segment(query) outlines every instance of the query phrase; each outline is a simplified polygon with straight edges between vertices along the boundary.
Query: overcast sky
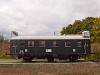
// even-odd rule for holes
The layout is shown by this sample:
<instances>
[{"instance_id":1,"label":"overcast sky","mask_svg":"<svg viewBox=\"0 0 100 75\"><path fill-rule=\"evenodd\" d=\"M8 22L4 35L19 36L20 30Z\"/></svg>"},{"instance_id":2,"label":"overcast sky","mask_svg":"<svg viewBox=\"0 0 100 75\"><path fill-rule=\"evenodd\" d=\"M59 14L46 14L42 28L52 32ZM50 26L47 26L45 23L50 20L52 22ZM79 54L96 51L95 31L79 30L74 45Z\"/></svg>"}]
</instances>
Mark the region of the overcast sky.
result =
<instances>
[{"instance_id":1,"label":"overcast sky","mask_svg":"<svg viewBox=\"0 0 100 75\"><path fill-rule=\"evenodd\" d=\"M0 33L2 33L6 36L8 36L10 32L11 31L15 31L19 32L20 35L52 35L54 31L55 31L58 36L59 34L60 30L61 32L62 27L66 26L70 23L73 23L75 19L80 19L80 20L85 18L89 16L92 17L99 17L100 15L100 0L0 0Z\"/></svg>"}]
</instances>

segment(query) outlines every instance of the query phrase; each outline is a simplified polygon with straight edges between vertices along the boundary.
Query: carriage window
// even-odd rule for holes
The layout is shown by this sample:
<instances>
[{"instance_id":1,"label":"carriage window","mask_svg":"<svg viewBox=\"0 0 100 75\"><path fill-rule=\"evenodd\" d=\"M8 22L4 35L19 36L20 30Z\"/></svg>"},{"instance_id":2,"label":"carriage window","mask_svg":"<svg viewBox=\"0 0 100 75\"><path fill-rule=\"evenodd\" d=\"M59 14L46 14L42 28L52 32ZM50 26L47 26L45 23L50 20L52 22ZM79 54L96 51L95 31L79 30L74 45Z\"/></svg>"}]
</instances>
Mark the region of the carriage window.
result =
<instances>
[{"instance_id":1,"label":"carriage window","mask_svg":"<svg viewBox=\"0 0 100 75\"><path fill-rule=\"evenodd\" d=\"M24 47L25 45L25 41L20 41L20 47Z\"/></svg>"},{"instance_id":2,"label":"carriage window","mask_svg":"<svg viewBox=\"0 0 100 75\"><path fill-rule=\"evenodd\" d=\"M82 43L81 42L77 42L77 47L81 47Z\"/></svg>"},{"instance_id":3,"label":"carriage window","mask_svg":"<svg viewBox=\"0 0 100 75\"><path fill-rule=\"evenodd\" d=\"M65 43L65 47L71 47L71 41L66 41Z\"/></svg>"},{"instance_id":4,"label":"carriage window","mask_svg":"<svg viewBox=\"0 0 100 75\"><path fill-rule=\"evenodd\" d=\"M57 42L55 41L53 41L52 44L53 47L58 47Z\"/></svg>"},{"instance_id":5,"label":"carriage window","mask_svg":"<svg viewBox=\"0 0 100 75\"><path fill-rule=\"evenodd\" d=\"M34 41L28 41L28 47L34 47Z\"/></svg>"},{"instance_id":6,"label":"carriage window","mask_svg":"<svg viewBox=\"0 0 100 75\"><path fill-rule=\"evenodd\" d=\"M16 41L12 41L12 47L15 47L16 45Z\"/></svg>"},{"instance_id":7,"label":"carriage window","mask_svg":"<svg viewBox=\"0 0 100 75\"><path fill-rule=\"evenodd\" d=\"M39 47L45 47L45 41L39 41Z\"/></svg>"}]
</instances>

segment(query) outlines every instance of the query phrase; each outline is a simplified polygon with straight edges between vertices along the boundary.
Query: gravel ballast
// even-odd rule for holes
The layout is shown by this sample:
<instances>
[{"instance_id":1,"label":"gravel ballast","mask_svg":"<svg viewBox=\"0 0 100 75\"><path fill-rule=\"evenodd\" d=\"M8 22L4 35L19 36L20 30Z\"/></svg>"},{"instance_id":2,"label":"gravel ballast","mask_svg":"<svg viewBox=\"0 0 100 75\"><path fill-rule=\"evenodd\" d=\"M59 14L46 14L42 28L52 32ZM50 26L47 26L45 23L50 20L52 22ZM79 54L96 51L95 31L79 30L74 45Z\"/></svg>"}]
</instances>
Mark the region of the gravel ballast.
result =
<instances>
[{"instance_id":1,"label":"gravel ballast","mask_svg":"<svg viewBox=\"0 0 100 75\"><path fill-rule=\"evenodd\" d=\"M100 73L100 63L99 62L97 63L93 63L79 64L70 64L72 63L67 64L63 63L65 64L61 63L61 64L56 63L52 64L54 63L49 64L45 63L47 64L44 63L44 64L39 63L39 64L32 63L34 64L0 64L0 75L53 75L63 73L81 73L79 72L86 73Z\"/></svg>"}]
</instances>

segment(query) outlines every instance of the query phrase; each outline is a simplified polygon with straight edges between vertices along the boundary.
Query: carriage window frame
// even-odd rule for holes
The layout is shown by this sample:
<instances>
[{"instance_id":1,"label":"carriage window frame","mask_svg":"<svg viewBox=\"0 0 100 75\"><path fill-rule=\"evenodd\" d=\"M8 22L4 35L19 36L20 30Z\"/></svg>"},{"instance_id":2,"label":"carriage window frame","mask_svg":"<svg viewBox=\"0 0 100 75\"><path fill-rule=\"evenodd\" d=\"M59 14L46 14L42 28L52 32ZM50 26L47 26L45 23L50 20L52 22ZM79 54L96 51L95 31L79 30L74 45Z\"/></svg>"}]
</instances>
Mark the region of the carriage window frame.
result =
<instances>
[{"instance_id":1,"label":"carriage window frame","mask_svg":"<svg viewBox=\"0 0 100 75\"><path fill-rule=\"evenodd\" d=\"M65 41L65 47L71 47L71 41Z\"/></svg>"},{"instance_id":2,"label":"carriage window frame","mask_svg":"<svg viewBox=\"0 0 100 75\"><path fill-rule=\"evenodd\" d=\"M25 47L25 41L20 41L19 45L20 44L20 47ZM21 44L22 42L23 44L22 46Z\"/></svg>"},{"instance_id":3,"label":"carriage window frame","mask_svg":"<svg viewBox=\"0 0 100 75\"><path fill-rule=\"evenodd\" d=\"M34 41L30 40L28 42L28 47L34 47L35 43L34 45Z\"/></svg>"},{"instance_id":4,"label":"carriage window frame","mask_svg":"<svg viewBox=\"0 0 100 75\"><path fill-rule=\"evenodd\" d=\"M82 47L82 42L80 41L77 42L77 47Z\"/></svg>"},{"instance_id":5,"label":"carriage window frame","mask_svg":"<svg viewBox=\"0 0 100 75\"><path fill-rule=\"evenodd\" d=\"M52 41L52 47L58 47L57 41Z\"/></svg>"},{"instance_id":6,"label":"carriage window frame","mask_svg":"<svg viewBox=\"0 0 100 75\"><path fill-rule=\"evenodd\" d=\"M46 43L45 41L39 41L39 47L45 47Z\"/></svg>"},{"instance_id":7,"label":"carriage window frame","mask_svg":"<svg viewBox=\"0 0 100 75\"><path fill-rule=\"evenodd\" d=\"M16 41L14 39L12 42L12 47L16 47Z\"/></svg>"}]
</instances>

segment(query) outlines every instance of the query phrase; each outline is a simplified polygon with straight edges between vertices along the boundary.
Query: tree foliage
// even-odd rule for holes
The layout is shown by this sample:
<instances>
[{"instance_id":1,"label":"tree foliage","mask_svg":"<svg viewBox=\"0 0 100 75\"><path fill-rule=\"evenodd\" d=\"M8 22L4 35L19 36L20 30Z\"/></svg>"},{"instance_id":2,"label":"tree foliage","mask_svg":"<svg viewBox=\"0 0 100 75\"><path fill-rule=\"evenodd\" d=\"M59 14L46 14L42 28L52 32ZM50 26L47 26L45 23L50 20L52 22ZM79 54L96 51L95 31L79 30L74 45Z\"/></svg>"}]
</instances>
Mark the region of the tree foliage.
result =
<instances>
[{"instance_id":1,"label":"tree foliage","mask_svg":"<svg viewBox=\"0 0 100 75\"><path fill-rule=\"evenodd\" d=\"M91 42L95 43L93 42L100 43L100 17L95 17L97 18L93 17L87 17L87 18L80 20L75 20L73 24L69 24L68 26L62 28L61 35L62 35L66 34L64 35L71 34L81 34L83 30L84 31L90 31L91 41Z\"/></svg>"},{"instance_id":2,"label":"tree foliage","mask_svg":"<svg viewBox=\"0 0 100 75\"><path fill-rule=\"evenodd\" d=\"M0 43L4 41L4 39L3 35L0 35Z\"/></svg>"}]
</instances>

